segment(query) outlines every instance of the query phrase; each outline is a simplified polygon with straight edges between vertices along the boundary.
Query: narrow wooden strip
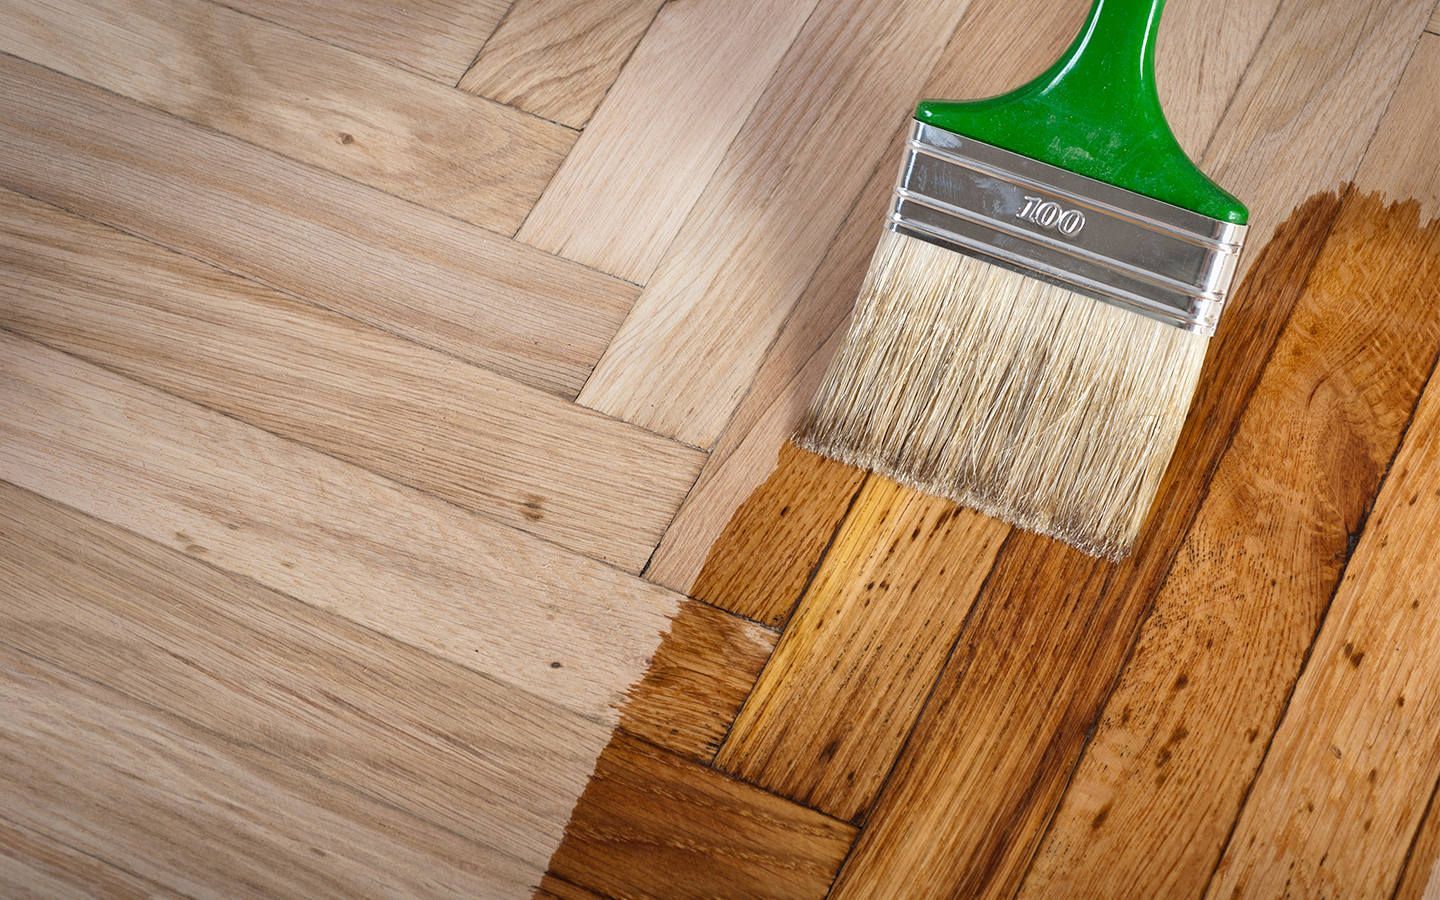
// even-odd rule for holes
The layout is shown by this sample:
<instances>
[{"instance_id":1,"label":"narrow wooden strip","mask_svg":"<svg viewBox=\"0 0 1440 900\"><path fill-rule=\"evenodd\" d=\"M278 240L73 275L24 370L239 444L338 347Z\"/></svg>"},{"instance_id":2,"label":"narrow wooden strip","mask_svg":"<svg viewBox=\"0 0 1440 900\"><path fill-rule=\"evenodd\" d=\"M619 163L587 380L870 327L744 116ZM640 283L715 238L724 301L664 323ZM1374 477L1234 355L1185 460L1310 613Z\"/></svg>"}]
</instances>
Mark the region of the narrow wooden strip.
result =
<instances>
[{"instance_id":1,"label":"narrow wooden strip","mask_svg":"<svg viewBox=\"0 0 1440 900\"><path fill-rule=\"evenodd\" d=\"M481 226L512 235L572 146L575 134L555 124L455 91L448 87L203 0L3 0L0 49L170 113Z\"/></svg>"},{"instance_id":2,"label":"narrow wooden strip","mask_svg":"<svg viewBox=\"0 0 1440 900\"><path fill-rule=\"evenodd\" d=\"M0 333L0 477L100 518L560 704L602 723L614 724L626 690L639 679L682 597L330 457L20 338Z\"/></svg>"},{"instance_id":3,"label":"narrow wooden strip","mask_svg":"<svg viewBox=\"0 0 1440 900\"><path fill-rule=\"evenodd\" d=\"M1065 797L1022 893L1037 897L1117 890L1172 897L1200 894L1210 876L1347 560L1440 346L1440 316L1433 301L1440 224L1421 228L1414 200L1396 208L1368 192L1348 198L1192 528ZM1403 197L1416 187L1432 201L1440 194L1440 170L1427 155L1397 153L1395 147L1440 127L1433 99L1440 81L1440 39L1422 44L1357 176L1358 189Z\"/></svg>"},{"instance_id":4,"label":"narrow wooden strip","mask_svg":"<svg viewBox=\"0 0 1440 900\"><path fill-rule=\"evenodd\" d=\"M1434 651L1440 632L1440 567L1435 566L1433 530L1440 508L1440 392L1432 380L1411 424L1280 726L1246 802L1210 890L1211 896L1296 894L1388 897L1394 889L1440 770L1440 662ZM1431 285L1439 272L1432 249L1427 266Z\"/></svg>"},{"instance_id":5,"label":"narrow wooden strip","mask_svg":"<svg viewBox=\"0 0 1440 900\"><path fill-rule=\"evenodd\" d=\"M654 19L664 0L517 0L458 83L461 90L491 99L574 128L584 127Z\"/></svg>"},{"instance_id":6,"label":"narrow wooden strip","mask_svg":"<svg viewBox=\"0 0 1440 900\"><path fill-rule=\"evenodd\" d=\"M717 896L822 897L854 835L854 828L619 733L601 755L592 778L573 813L564 840L551 861L551 872L567 880L611 896L713 897Z\"/></svg>"},{"instance_id":7,"label":"narrow wooden strip","mask_svg":"<svg viewBox=\"0 0 1440 900\"><path fill-rule=\"evenodd\" d=\"M41 835L188 895L255 893L273 896L444 895L519 894L541 877L524 866L476 853L476 845L381 803L322 780L270 754L227 740L0 644L0 802L10 820Z\"/></svg>"},{"instance_id":8,"label":"narrow wooden strip","mask_svg":"<svg viewBox=\"0 0 1440 900\"><path fill-rule=\"evenodd\" d=\"M1249 203L1258 227L1251 234L1262 250L1229 307L1166 484L1131 560L1117 567L1096 562L1058 544L1022 535L1010 541L997 563L968 628L838 884L837 896L865 896L897 878L921 878L919 890L1007 894L1016 889L1150 602L1198 509L1204 488L1299 293L1337 208L1337 198L1321 196L1295 210L1279 233L1271 230L1316 185L1331 185L1351 178L1428 8L1428 2L1384 5L1290 0L1282 5L1217 132L1205 167ZM1321 123L1341 119L1352 124L1340 134Z\"/></svg>"},{"instance_id":9,"label":"narrow wooden strip","mask_svg":"<svg viewBox=\"0 0 1440 900\"><path fill-rule=\"evenodd\" d=\"M641 679L629 689L620 717L620 726L627 731L707 764L711 761L775 646L776 636L772 631L703 603L683 601Z\"/></svg>"},{"instance_id":10,"label":"narrow wooden strip","mask_svg":"<svg viewBox=\"0 0 1440 900\"><path fill-rule=\"evenodd\" d=\"M850 0L819 6L807 22L644 292L582 391L581 403L699 446L712 445L739 402L784 321L904 117L968 3L933 0Z\"/></svg>"},{"instance_id":11,"label":"narrow wooden strip","mask_svg":"<svg viewBox=\"0 0 1440 900\"><path fill-rule=\"evenodd\" d=\"M736 513L717 541L689 593L695 597L771 625L781 625L788 618L866 477L862 471L787 445L782 448L775 470Z\"/></svg>"},{"instance_id":12,"label":"narrow wooden strip","mask_svg":"<svg viewBox=\"0 0 1440 900\"><path fill-rule=\"evenodd\" d=\"M131 534L7 485L0 485L0 638L5 644L238 744L248 745L464 838L468 857L512 890L542 872L609 733L607 728L453 663L437 658ZM318 846L328 850L329 836L317 835Z\"/></svg>"},{"instance_id":13,"label":"narrow wooden strip","mask_svg":"<svg viewBox=\"0 0 1440 900\"><path fill-rule=\"evenodd\" d=\"M1425 817L1411 846L1402 876L1393 895L1393 900L1437 900L1440 896L1440 814L1437 810L1437 795L1440 789L1432 794Z\"/></svg>"},{"instance_id":14,"label":"narrow wooden strip","mask_svg":"<svg viewBox=\"0 0 1440 900\"><path fill-rule=\"evenodd\" d=\"M226 0L226 5L332 43L417 72L453 86L500 21L509 5L508 0L411 0L402 5L386 0L349 0L342 9L307 0Z\"/></svg>"},{"instance_id":15,"label":"narrow wooden strip","mask_svg":"<svg viewBox=\"0 0 1440 900\"><path fill-rule=\"evenodd\" d=\"M734 725L716 762L719 768L842 819L853 820L870 806L945 660L1008 528L1002 523L880 478L869 479L761 678Z\"/></svg>"},{"instance_id":16,"label":"narrow wooden strip","mask_svg":"<svg viewBox=\"0 0 1440 900\"><path fill-rule=\"evenodd\" d=\"M635 572L641 568L694 480L704 454L546 394L113 230L10 192L0 192L0 325L413 486L471 510Z\"/></svg>"},{"instance_id":17,"label":"narrow wooden strip","mask_svg":"<svg viewBox=\"0 0 1440 900\"><path fill-rule=\"evenodd\" d=\"M10 898L72 898L82 900L99 895L118 900L137 900L156 897L177 898L181 896L151 881L88 855L36 832L0 818L0 891Z\"/></svg>"},{"instance_id":18,"label":"narrow wooden strip","mask_svg":"<svg viewBox=\"0 0 1440 900\"><path fill-rule=\"evenodd\" d=\"M635 297L631 286L390 196L118 98L99 89L12 57L0 57L0 185L129 231L546 390L572 397Z\"/></svg>"},{"instance_id":19,"label":"narrow wooden strip","mask_svg":"<svg viewBox=\"0 0 1440 900\"><path fill-rule=\"evenodd\" d=\"M520 240L636 283L647 282L754 105L780 59L815 6L814 0L758 0L741 4L690 2L665 5L517 236Z\"/></svg>"},{"instance_id":20,"label":"narrow wooden strip","mask_svg":"<svg viewBox=\"0 0 1440 900\"><path fill-rule=\"evenodd\" d=\"M656 553L646 576L683 591L690 586L740 504L765 480L780 447L792 436L840 340L872 251L893 184L904 136L897 131L886 156L863 191L721 437L698 482ZM1161 34L1160 83L1175 130L1196 153L1207 141L1277 1L1263 3L1174 5ZM1087 4L978 0L971 4L924 89L925 96L983 96L998 93L1034 76L1059 53L1080 23ZM764 532L778 528L777 522L746 526Z\"/></svg>"},{"instance_id":21,"label":"narrow wooden strip","mask_svg":"<svg viewBox=\"0 0 1440 900\"><path fill-rule=\"evenodd\" d=\"M1427 26L1427 31L1440 35L1440 5L1437 5L1434 13Z\"/></svg>"}]
</instances>

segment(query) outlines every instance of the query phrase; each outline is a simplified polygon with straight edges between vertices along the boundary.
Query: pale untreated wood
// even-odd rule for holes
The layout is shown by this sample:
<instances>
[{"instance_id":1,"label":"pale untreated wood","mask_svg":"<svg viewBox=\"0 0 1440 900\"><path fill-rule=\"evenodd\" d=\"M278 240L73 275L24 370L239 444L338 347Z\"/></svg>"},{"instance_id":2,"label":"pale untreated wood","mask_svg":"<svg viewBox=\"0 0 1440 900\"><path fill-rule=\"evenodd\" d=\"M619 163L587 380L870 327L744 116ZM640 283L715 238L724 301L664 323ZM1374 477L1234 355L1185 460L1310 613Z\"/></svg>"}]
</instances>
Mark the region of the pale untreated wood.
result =
<instances>
[{"instance_id":1,"label":"pale untreated wood","mask_svg":"<svg viewBox=\"0 0 1440 900\"><path fill-rule=\"evenodd\" d=\"M506 235L514 233L572 145L575 134L554 124L478 98L203 0L6 0L0 4L0 49L179 116Z\"/></svg>"},{"instance_id":2,"label":"pale untreated wood","mask_svg":"<svg viewBox=\"0 0 1440 900\"><path fill-rule=\"evenodd\" d=\"M0 891L13 898L90 898L98 894L119 900L137 900L156 897L177 898L181 896L118 866L104 862L55 840L0 818Z\"/></svg>"},{"instance_id":3,"label":"pale untreated wood","mask_svg":"<svg viewBox=\"0 0 1440 900\"><path fill-rule=\"evenodd\" d=\"M749 388L647 571L647 577L681 590L693 583L709 551L742 501L766 479L781 444L792 436L844 332L844 327L874 246L894 182L903 136L898 129L888 152L865 187ZM1171 120L1186 145L1197 154L1212 132L1278 0L1241 4L1174 3L1162 28L1158 79ZM969 9L924 89L925 96L981 96L1001 92L1036 74L1061 51L1079 25L1088 5L1083 0L1061 3L1015 3L1010 0L977 0ZM1220 48L1198 34L1222 36Z\"/></svg>"},{"instance_id":4,"label":"pale untreated wood","mask_svg":"<svg viewBox=\"0 0 1440 900\"><path fill-rule=\"evenodd\" d=\"M584 127L666 0L515 0L501 23L459 82L461 89L575 128Z\"/></svg>"},{"instance_id":5,"label":"pale untreated wood","mask_svg":"<svg viewBox=\"0 0 1440 900\"><path fill-rule=\"evenodd\" d=\"M401 5L388 0L348 0L341 8L308 0L226 0L224 4L337 45L407 68L452 85L458 80L510 6L509 0L409 0Z\"/></svg>"},{"instance_id":6,"label":"pale untreated wood","mask_svg":"<svg viewBox=\"0 0 1440 900\"><path fill-rule=\"evenodd\" d=\"M951 647L1008 528L1004 524L881 478L868 480L715 761L720 768L847 821L869 808Z\"/></svg>"},{"instance_id":7,"label":"pale untreated wood","mask_svg":"<svg viewBox=\"0 0 1440 900\"><path fill-rule=\"evenodd\" d=\"M574 811L563 843L551 861L551 870L564 879L611 896L717 897L822 897L855 833L852 827L624 735L618 735L600 756L594 775Z\"/></svg>"},{"instance_id":8,"label":"pale untreated wood","mask_svg":"<svg viewBox=\"0 0 1440 900\"><path fill-rule=\"evenodd\" d=\"M599 722L614 724L626 690L639 679L682 597L315 451L20 338L0 333L0 477L122 527L573 709Z\"/></svg>"},{"instance_id":9,"label":"pale untreated wood","mask_svg":"<svg viewBox=\"0 0 1440 900\"><path fill-rule=\"evenodd\" d=\"M0 57L0 185L132 232L549 391L572 397L632 302L635 290L622 282L371 189L119 98L86 84L10 57Z\"/></svg>"},{"instance_id":10,"label":"pale untreated wood","mask_svg":"<svg viewBox=\"0 0 1440 900\"><path fill-rule=\"evenodd\" d=\"M1399 879L1408 850L1440 772L1440 660L1434 649L1440 638L1440 568L1435 567L1433 528L1440 510L1440 395L1433 380L1425 393L1347 570L1211 885L1210 896L1275 896L1285 890L1301 896L1389 897ZM1434 250L1430 251L1431 285L1435 279Z\"/></svg>"},{"instance_id":11,"label":"pale untreated wood","mask_svg":"<svg viewBox=\"0 0 1440 900\"><path fill-rule=\"evenodd\" d=\"M1427 26L1427 31L1440 35L1440 5L1437 5L1434 13Z\"/></svg>"},{"instance_id":12,"label":"pale untreated wood","mask_svg":"<svg viewBox=\"0 0 1440 900\"><path fill-rule=\"evenodd\" d=\"M0 325L434 494L471 510L635 572L640 570L694 479L703 454L588 410L108 228L12 193L0 191Z\"/></svg>"},{"instance_id":13,"label":"pale untreated wood","mask_svg":"<svg viewBox=\"0 0 1440 900\"><path fill-rule=\"evenodd\" d=\"M1199 506L1203 490L1293 304L1333 218L1335 203L1321 201L1292 215L1283 241L1269 241L1275 227L1310 191L1350 179L1429 9L1428 0L1399 5L1295 2L1283 2L1219 127L1204 166L1249 203L1256 223L1250 237L1267 251L1248 258L1262 261L1231 301L1167 483L1131 559L1118 567L1100 564L1058 545L1021 534L1009 542L978 601L972 620L836 888L839 896L866 896L885 884L923 872L922 890L967 893L1010 893L1019 882L1144 614ZM1341 134L1323 124L1340 118L1352 125Z\"/></svg>"},{"instance_id":14,"label":"pale untreated wood","mask_svg":"<svg viewBox=\"0 0 1440 900\"><path fill-rule=\"evenodd\" d=\"M608 729L528 694L135 536L8 485L0 485L0 632L8 646L199 727L219 739L249 746L367 798L463 838L467 861L495 888L523 889L543 871L606 740ZM335 836L317 832L313 846L333 855Z\"/></svg>"},{"instance_id":15,"label":"pale untreated wood","mask_svg":"<svg viewBox=\"0 0 1440 900\"><path fill-rule=\"evenodd\" d=\"M473 843L334 783L248 744L229 741L108 688L0 645L0 799L8 818L24 827L189 896L249 891L264 895L321 897L369 894L474 896L478 894L521 895L532 875L512 861L507 867L477 853Z\"/></svg>"},{"instance_id":16,"label":"pale untreated wood","mask_svg":"<svg viewBox=\"0 0 1440 900\"><path fill-rule=\"evenodd\" d=\"M759 97L775 67L816 4L811 0L765 0L736 4L683 0L665 5L517 236L520 240L639 284L647 282Z\"/></svg>"},{"instance_id":17,"label":"pale untreated wood","mask_svg":"<svg viewBox=\"0 0 1440 900\"><path fill-rule=\"evenodd\" d=\"M801 31L637 303L580 394L585 405L702 447L713 444L761 363L765 353L894 134L968 2L849 0L819 6Z\"/></svg>"},{"instance_id":18,"label":"pale untreated wood","mask_svg":"<svg viewBox=\"0 0 1440 900\"><path fill-rule=\"evenodd\" d=\"M1440 896L1440 814L1437 810L1436 794L1432 793L1429 808L1411 846L1403 874L1393 896L1394 900L1437 900Z\"/></svg>"},{"instance_id":19,"label":"pale untreated wood","mask_svg":"<svg viewBox=\"0 0 1440 900\"><path fill-rule=\"evenodd\" d=\"M1434 198L1440 170L1427 155L1399 153L1415 133L1435 133L1440 119L1432 100L1440 84L1440 53L1422 43L1356 177L1358 192L1348 197L1209 491L1067 793L1022 893L1029 896L1100 894L1121 888L1155 896L1195 896L1203 891L1283 709L1369 507L1440 347L1440 316L1433 301L1440 228L1421 229L1414 201L1390 208L1377 196L1404 197L1413 189Z\"/></svg>"}]
</instances>

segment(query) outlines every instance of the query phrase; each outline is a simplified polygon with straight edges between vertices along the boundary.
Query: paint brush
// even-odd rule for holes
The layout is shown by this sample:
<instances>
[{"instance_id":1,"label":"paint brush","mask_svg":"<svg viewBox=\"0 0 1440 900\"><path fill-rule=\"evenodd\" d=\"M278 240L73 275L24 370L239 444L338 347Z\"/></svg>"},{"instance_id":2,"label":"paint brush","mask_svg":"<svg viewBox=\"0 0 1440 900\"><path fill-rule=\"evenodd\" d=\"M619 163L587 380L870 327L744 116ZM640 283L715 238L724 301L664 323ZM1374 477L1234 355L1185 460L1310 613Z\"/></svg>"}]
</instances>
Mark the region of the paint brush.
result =
<instances>
[{"instance_id":1,"label":"paint brush","mask_svg":"<svg viewBox=\"0 0 1440 900\"><path fill-rule=\"evenodd\" d=\"M1074 545L1092 555L1119 560L1133 546L1175 447L1236 268L1249 216L1244 205L1205 176L1182 150L1163 115L1154 74L1155 43L1164 0L1096 0L1081 30L1062 57L1033 81L995 98L965 102L925 100L916 109L885 229L857 300L846 342L831 365L797 440L801 446Z\"/></svg>"}]
</instances>

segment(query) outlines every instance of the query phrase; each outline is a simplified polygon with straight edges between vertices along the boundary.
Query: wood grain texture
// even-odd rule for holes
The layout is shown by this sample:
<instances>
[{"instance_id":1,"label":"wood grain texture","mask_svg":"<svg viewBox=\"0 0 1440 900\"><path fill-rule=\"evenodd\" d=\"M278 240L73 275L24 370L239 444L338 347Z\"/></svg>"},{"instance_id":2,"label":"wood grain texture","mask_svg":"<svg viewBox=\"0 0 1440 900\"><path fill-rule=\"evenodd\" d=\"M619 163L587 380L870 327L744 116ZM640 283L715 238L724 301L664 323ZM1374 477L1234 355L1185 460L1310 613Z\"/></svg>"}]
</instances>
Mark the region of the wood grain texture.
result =
<instances>
[{"instance_id":1,"label":"wood grain texture","mask_svg":"<svg viewBox=\"0 0 1440 900\"><path fill-rule=\"evenodd\" d=\"M357 184L126 101L75 80L8 56L0 59L0 184L179 250L545 390L572 397L631 304L635 290L621 282Z\"/></svg>"},{"instance_id":2,"label":"wood grain texture","mask_svg":"<svg viewBox=\"0 0 1440 900\"><path fill-rule=\"evenodd\" d=\"M1427 26L1427 31L1435 34L1440 35L1440 4L1437 4L1435 11Z\"/></svg>"},{"instance_id":3,"label":"wood grain texture","mask_svg":"<svg viewBox=\"0 0 1440 900\"><path fill-rule=\"evenodd\" d=\"M614 724L626 691L642 674L681 597L348 464L23 339L0 333L0 478L134 532L572 709L598 722Z\"/></svg>"},{"instance_id":4,"label":"wood grain texture","mask_svg":"<svg viewBox=\"0 0 1440 900\"><path fill-rule=\"evenodd\" d=\"M653 21L664 0L515 0L502 22L459 81L461 89L574 128L584 127Z\"/></svg>"},{"instance_id":5,"label":"wood grain texture","mask_svg":"<svg viewBox=\"0 0 1440 900\"><path fill-rule=\"evenodd\" d=\"M651 657L643 678L629 688L621 713L620 727L630 733L707 764L711 761L775 646L776 636L772 631L702 603L685 600L671 621L664 637Z\"/></svg>"},{"instance_id":6,"label":"wood grain texture","mask_svg":"<svg viewBox=\"0 0 1440 900\"><path fill-rule=\"evenodd\" d=\"M867 181L968 3L928 0L851 0L819 6L805 25L619 333L608 348L579 397L585 405L702 447L713 445L857 195ZM832 127L824 110L843 110L842 122Z\"/></svg>"},{"instance_id":7,"label":"wood grain texture","mask_svg":"<svg viewBox=\"0 0 1440 900\"><path fill-rule=\"evenodd\" d=\"M1349 195L1208 493L1207 500L1183 545L1021 893L1026 896L1099 894L1118 889L1159 896L1195 896L1203 892L1287 699L1440 345L1440 317L1432 303L1440 227L1421 228L1415 201L1389 207L1375 193ZM1392 147L1440 126L1431 98L1440 82L1440 67L1417 55L1357 175L1359 190L1403 197L1419 179L1440 180L1440 171L1426 156L1399 156Z\"/></svg>"},{"instance_id":8,"label":"wood grain texture","mask_svg":"<svg viewBox=\"0 0 1440 900\"><path fill-rule=\"evenodd\" d=\"M418 831L454 833L441 845L463 846L473 885L516 892L535 882L563 834L564 823L608 737L608 729L512 687L385 637L257 585L8 485L0 485L0 628L7 646L181 720L218 740L248 747L366 799L365 804L383 803L424 824ZM324 855L343 851L332 834L318 833L311 839Z\"/></svg>"},{"instance_id":9,"label":"wood grain texture","mask_svg":"<svg viewBox=\"0 0 1440 900\"><path fill-rule=\"evenodd\" d=\"M574 811L563 842L551 861L551 871L564 879L610 896L713 897L717 896L822 897L854 835L854 828L626 736L618 735L600 756L594 775Z\"/></svg>"},{"instance_id":10,"label":"wood grain texture","mask_svg":"<svg viewBox=\"0 0 1440 900\"><path fill-rule=\"evenodd\" d=\"M767 624L781 626L789 617L866 477L862 471L788 445L782 447L776 468L767 481L748 498L716 542L691 590L692 596Z\"/></svg>"},{"instance_id":11,"label":"wood grain texture","mask_svg":"<svg viewBox=\"0 0 1440 900\"><path fill-rule=\"evenodd\" d=\"M873 476L866 484L754 691L737 719L716 761L721 769L844 820L857 819L874 800L962 626L977 591L1009 529L1004 524Z\"/></svg>"},{"instance_id":12,"label":"wood grain texture","mask_svg":"<svg viewBox=\"0 0 1440 900\"><path fill-rule=\"evenodd\" d=\"M542 879L533 897L537 900L600 900L600 895L553 875L547 873Z\"/></svg>"},{"instance_id":13,"label":"wood grain texture","mask_svg":"<svg viewBox=\"0 0 1440 900\"><path fill-rule=\"evenodd\" d=\"M1434 565L1432 528L1440 509L1440 394L1433 381L1425 393L1351 561L1210 887L1211 896L1273 896L1285 890L1303 896L1390 897L1402 873L1406 853L1420 823L1440 771L1440 662L1433 649L1440 638L1440 607L1433 601L1440 588L1440 572Z\"/></svg>"},{"instance_id":14,"label":"wood grain texture","mask_svg":"<svg viewBox=\"0 0 1440 900\"><path fill-rule=\"evenodd\" d=\"M1204 167L1247 202L1258 225L1249 238L1262 248L1230 303L1169 474L1131 559L1114 568L1042 539L1019 534L1007 544L975 608L975 614L837 886L837 896L864 896L897 879L924 872L923 889L971 894L1012 892L1019 883L1136 634L1136 630L1197 511L1204 489L1299 293L1336 211L1336 200L1322 198L1284 217L1312 185L1347 181L1353 174L1428 9L1419 3L1384 6L1334 3L1283 2L1220 125ZM1339 116L1354 126L1337 135L1318 124ZM1276 241L1264 223L1285 219L1287 232ZM1036 598L1045 598L1044 615L1037 614Z\"/></svg>"},{"instance_id":15,"label":"wood grain texture","mask_svg":"<svg viewBox=\"0 0 1440 900\"><path fill-rule=\"evenodd\" d=\"M323 40L420 73L452 86L461 76L508 9L509 0L410 0L402 5L385 0L348 0L342 10L308 0L226 0L226 5Z\"/></svg>"},{"instance_id":16,"label":"wood grain texture","mask_svg":"<svg viewBox=\"0 0 1440 900\"><path fill-rule=\"evenodd\" d=\"M554 124L459 92L434 82L203 0L50 0L6 0L0 7L0 49L165 111L467 221L509 235L515 231L571 147L575 134Z\"/></svg>"},{"instance_id":17,"label":"wood grain texture","mask_svg":"<svg viewBox=\"0 0 1440 900\"><path fill-rule=\"evenodd\" d=\"M640 570L694 479L704 455L554 397L100 225L7 191L0 196L0 326L374 471L496 520L635 572Z\"/></svg>"},{"instance_id":18,"label":"wood grain texture","mask_svg":"<svg viewBox=\"0 0 1440 900\"><path fill-rule=\"evenodd\" d=\"M97 859L62 843L0 818L0 888L6 896L22 900L46 898L73 898L79 900L100 894L118 900L137 900L156 897L177 898L181 896L119 867Z\"/></svg>"},{"instance_id":19,"label":"wood grain texture","mask_svg":"<svg viewBox=\"0 0 1440 900\"><path fill-rule=\"evenodd\" d=\"M479 859L472 843L316 776L248 744L228 741L112 690L0 645L0 802L16 824L190 896L246 891L267 895L328 897L380 893L471 896L482 890L513 897L525 889Z\"/></svg>"},{"instance_id":20,"label":"wood grain texture","mask_svg":"<svg viewBox=\"0 0 1440 900\"><path fill-rule=\"evenodd\" d=\"M1436 794L1432 793L1428 810L1410 848L1403 874L1393 895L1394 900L1435 900L1440 897L1440 813L1437 813Z\"/></svg>"},{"instance_id":21,"label":"wood grain texture","mask_svg":"<svg viewBox=\"0 0 1440 900\"><path fill-rule=\"evenodd\" d=\"M647 282L762 92L777 64L813 8L813 0L761 0L737 5L685 0L665 4L586 129L518 233L519 240L636 283Z\"/></svg>"}]
</instances>

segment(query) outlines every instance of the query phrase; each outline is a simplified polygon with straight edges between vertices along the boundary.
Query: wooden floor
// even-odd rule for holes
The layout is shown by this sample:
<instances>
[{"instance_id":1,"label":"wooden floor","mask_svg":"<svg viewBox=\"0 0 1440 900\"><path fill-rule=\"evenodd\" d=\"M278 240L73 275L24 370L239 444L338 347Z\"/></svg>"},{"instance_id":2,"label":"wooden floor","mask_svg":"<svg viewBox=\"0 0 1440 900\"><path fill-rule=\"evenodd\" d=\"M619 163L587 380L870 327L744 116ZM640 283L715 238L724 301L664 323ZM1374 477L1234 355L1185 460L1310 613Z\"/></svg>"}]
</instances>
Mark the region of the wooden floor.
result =
<instances>
[{"instance_id":1,"label":"wooden floor","mask_svg":"<svg viewBox=\"0 0 1440 900\"><path fill-rule=\"evenodd\" d=\"M1159 50L1163 98L1183 145L1254 213L1244 269L1161 498L1133 557L1114 566L798 450L786 442L836 345L876 236L913 101L997 93L1039 70L1074 33L1082 0L0 0L0 895L884 897L1440 897L1440 314L1440 15L1433 0L1171 0Z\"/></svg>"}]
</instances>

